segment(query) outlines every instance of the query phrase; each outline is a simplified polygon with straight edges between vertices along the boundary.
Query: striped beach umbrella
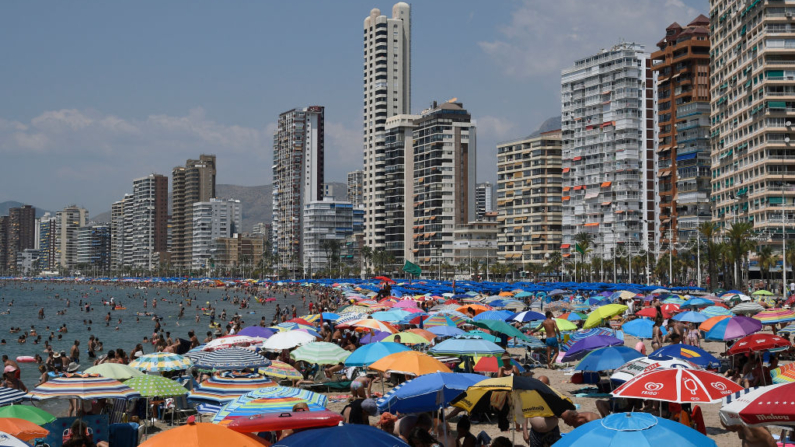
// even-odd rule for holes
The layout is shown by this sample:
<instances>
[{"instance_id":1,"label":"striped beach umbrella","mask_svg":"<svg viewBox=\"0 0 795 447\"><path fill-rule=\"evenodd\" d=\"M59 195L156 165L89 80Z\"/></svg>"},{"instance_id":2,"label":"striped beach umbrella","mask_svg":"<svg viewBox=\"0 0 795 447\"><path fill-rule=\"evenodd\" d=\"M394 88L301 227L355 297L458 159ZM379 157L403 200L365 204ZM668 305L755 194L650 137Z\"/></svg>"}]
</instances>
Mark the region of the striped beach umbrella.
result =
<instances>
[{"instance_id":1,"label":"striped beach umbrella","mask_svg":"<svg viewBox=\"0 0 795 447\"><path fill-rule=\"evenodd\" d=\"M774 369L770 371L772 379L774 384L795 382L795 363L791 363L779 367Z\"/></svg>"},{"instance_id":2,"label":"striped beach umbrella","mask_svg":"<svg viewBox=\"0 0 795 447\"><path fill-rule=\"evenodd\" d=\"M154 375L143 375L132 378L126 381L125 384L139 393L143 397L149 398L154 397L163 397L161 398L180 396L188 393L188 390L177 382L162 376Z\"/></svg>"},{"instance_id":3,"label":"striped beach umbrella","mask_svg":"<svg viewBox=\"0 0 795 447\"><path fill-rule=\"evenodd\" d=\"M21 400L26 396L25 392L15 389L4 387L0 387L0 406L10 404L17 402Z\"/></svg>"},{"instance_id":4,"label":"striped beach umbrella","mask_svg":"<svg viewBox=\"0 0 795 447\"><path fill-rule=\"evenodd\" d=\"M731 309L732 313L739 314L749 315L756 314L763 311L764 307L757 303L744 302L744 303L739 304Z\"/></svg>"},{"instance_id":5,"label":"striped beach umbrella","mask_svg":"<svg viewBox=\"0 0 795 447\"><path fill-rule=\"evenodd\" d=\"M303 345L290 353L291 358L297 361L305 361L311 364L328 365L342 363L350 354L350 352L341 348L336 344L325 342L314 342Z\"/></svg>"},{"instance_id":6,"label":"striped beach umbrella","mask_svg":"<svg viewBox=\"0 0 795 447\"><path fill-rule=\"evenodd\" d=\"M734 315L729 309L723 307L717 306L710 306L698 311L704 315L708 318L711 318L717 316L728 316L730 317Z\"/></svg>"},{"instance_id":7,"label":"striped beach umbrella","mask_svg":"<svg viewBox=\"0 0 795 447\"><path fill-rule=\"evenodd\" d=\"M367 318L368 314L364 312L346 312L338 314L340 315L336 322L336 325L344 325L356 321Z\"/></svg>"},{"instance_id":8,"label":"striped beach umbrella","mask_svg":"<svg viewBox=\"0 0 795 447\"><path fill-rule=\"evenodd\" d=\"M780 329L776 332L781 333L795 333L795 323L791 323L782 329Z\"/></svg>"},{"instance_id":9,"label":"striped beach umbrella","mask_svg":"<svg viewBox=\"0 0 795 447\"><path fill-rule=\"evenodd\" d=\"M272 360L269 366L259 369L258 372L267 376L281 379L298 380L303 379L303 375L293 367L287 363L276 360Z\"/></svg>"},{"instance_id":10,"label":"striped beach umbrella","mask_svg":"<svg viewBox=\"0 0 795 447\"><path fill-rule=\"evenodd\" d=\"M246 349L233 347L212 352L200 358L195 365L197 369L216 370L241 370L247 368L257 368L267 366L271 362L258 354Z\"/></svg>"},{"instance_id":11,"label":"striped beach umbrella","mask_svg":"<svg viewBox=\"0 0 795 447\"><path fill-rule=\"evenodd\" d=\"M466 323L465 319L451 315L442 315L439 314L435 315L431 315L428 319L424 320L423 324L425 327L444 326L449 326L458 327L462 326Z\"/></svg>"},{"instance_id":12,"label":"striped beach umbrella","mask_svg":"<svg viewBox=\"0 0 795 447\"><path fill-rule=\"evenodd\" d=\"M374 319L364 319L348 323L349 326L354 327L366 329L372 329L376 331L394 333L399 332L394 327L381 321Z\"/></svg>"},{"instance_id":13,"label":"striped beach umbrella","mask_svg":"<svg viewBox=\"0 0 795 447\"><path fill-rule=\"evenodd\" d=\"M189 358L174 353L156 352L157 353L147 354L131 362L129 366L143 371L154 372L158 372L184 370L193 365Z\"/></svg>"},{"instance_id":14,"label":"striped beach umbrella","mask_svg":"<svg viewBox=\"0 0 795 447\"><path fill-rule=\"evenodd\" d=\"M72 398L88 400L108 398L109 399L126 399L140 397L140 393L116 380L95 375L83 374L67 374L61 377L53 378L33 389L28 396L35 400L42 400L56 398Z\"/></svg>"},{"instance_id":15,"label":"striped beach umbrella","mask_svg":"<svg viewBox=\"0 0 795 447\"><path fill-rule=\"evenodd\" d=\"M224 404L246 393L265 387L276 386L276 384L267 377L259 374L241 373L227 371L215 374L200 384L195 390L190 392L189 399L195 401Z\"/></svg>"},{"instance_id":16,"label":"striped beach umbrella","mask_svg":"<svg viewBox=\"0 0 795 447\"><path fill-rule=\"evenodd\" d=\"M325 395L297 388L277 386L273 387L263 388L247 393L224 405L213 418L211 422L226 424L235 419L261 414L291 412L294 405L298 403L306 403L311 411L325 410L327 403L327 399Z\"/></svg>"},{"instance_id":17,"label":"striped beach umbrella","mask_svg":"<svg viewBox=\"0 0 795 447\"><path fill-rule=\"evenodd\" d=\"M211 351L233 347L245 347L264 342L266 338L261 338L243 335L233 335L231 336L226 336L215 339L205 344L202 350L207 351Z\"/></svg>"},{"instance_id":18,"label":"striped beach umbrella","mask_svg":"<svg viewBox=\"0 0 795 447\"><path fill-rule=\"evenodd\" d=\"M792 310L776 308L777 309L768 309L760 312L753 316L752 318L756 319L762 322L763 325L774 324L795 321L795 311Z\"/></svg>"}]
</instances>

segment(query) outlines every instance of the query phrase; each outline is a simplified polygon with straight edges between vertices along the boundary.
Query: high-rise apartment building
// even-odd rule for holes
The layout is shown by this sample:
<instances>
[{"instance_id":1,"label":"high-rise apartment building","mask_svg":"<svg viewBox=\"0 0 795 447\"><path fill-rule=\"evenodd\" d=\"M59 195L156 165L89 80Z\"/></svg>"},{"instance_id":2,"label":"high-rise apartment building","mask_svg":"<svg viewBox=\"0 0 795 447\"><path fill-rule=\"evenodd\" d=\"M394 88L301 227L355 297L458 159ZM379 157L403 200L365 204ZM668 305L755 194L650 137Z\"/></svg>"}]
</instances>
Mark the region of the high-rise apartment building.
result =
<instances>
[{"instance_id":1,"label":"high-rise apartment building","mask_svg":"<svg viewBox=\"0 0 795 447\"><path fill-rule=\"evenodd\" d=\"M795 217L795 158L793 150L795 95L795 6L791 2L767 1L714 0L710 2L711 52L710 75L712 115L711 149L712 185L712 221L725 228L736 222L752 222L756 231L767 233L776 248L781 246L783 227L788 226L786 238L791 239L791 226Z\"/></svg>"},{"instance_id":2,"label":"high-rise apartment building","mask_svg":"<svg viewBox=\"0 0 795 447\"><path fill-rule=\"evenodd\" d=\"M386 233L383 224L386 210L384 177L391 163L385 152L385 135L387 119L395 115L411 113L411 8L406 2L399 2L393 6L391 19L381 13L379 9L373 9L364 21L364 35L363 74L364 80L363 123L364 176L363 183L363 195L365 207L365 245L375 250L385 248Z\"/></svg>"},{"instance_id":3,"label":"high-rise apartment building","mask_svg":"<svg viewBox=\"0 0 795 447\"><path fill-rule=\"evenodd\" d=\"M712 219L709 211L710 167L709 138L709 60L710 56L709 19L700 15L684 28L675 22L666 28L666 36L657 44L659 50L651 54L652 70L657 73L657 109L658 123L657 176L660 212L660 246L665 247L680 240L680 236L695 237L698 223Z\"/></svg>"},{"instance_id":4,"label":"high-rise apartment building","mask_svg":"<svg viewBox=\"0 0 795 447\"><path fill-rule=\"evenodd\" d=\"M363 185L364 173L361 169L347 173L347 201L356 206L363 205Z\"/></svg>"},{"instance_id":5,"label":"high-rise apartment building","mask_svg":"<svg viewBox=\"0 0 795 447\"><path fill-rule=\"evenodd\" d=\"M483 220L485 214L493 211L493 185L489 182L485 182L481 183L478 183L475 188L476 216L476 220Z\"/></svg>"},{"instance_id":6,"label":"high-rise apartment building","mask_svg":"<svg viewBox=\"0 0 795 447\"><path fill-rule=\"evenodd\" d=\"M631 43L622 43L609 49L576 61L574 65L562 71L562 131L563 217L563 247L573 248L577 233L589 233L594 240L592 256L607 258L613 254L636 253L647 248L655 237L659 211L655 204L655 150L657 126L655 120L656 75L652 72L649 55L643 46Z\"/></svg>"},{"instance_id":7,"label":"high-rise apartment building","mask_svg":"<svg viewBox=\"0 0 795 447\"><path fill-rule=\"evenodd\" d=\"M415 121L422 118L418 115L399 114L387 119L384 148L386 157L390 161L382 176L384 208L380 218L379 226L384 234L384 250L395 259L395 263L402 265L405 260L415 260L412 252L413 228L412 221L414 161L413 156L413 133L415 126Z\"/></svg>"},{"instance_id":8,"label":"high-rise apartment building","mask_svg":"<svg viewBox=\"0 0 795 447\"><path fill-rule=\"evenodd\" d=\"M168 177L157 174L150 174L149 176L133 180L133 195L132 240L132 257L130 266L151 271L157 268L161 260L165 258L167 251L167 218L168 196ZM129 234L125 224L125 235Z\"/></svg>"},{"instance_id":9,"label":"high-rise apartment building","mask_svg":"<svg viewBox=\"0 0 795 447\"><path fill-rule=\"evenodd\" d=\"M6 270L16 270L17 266L18 256L26 249L30 249L34 248L35 236L35 208L29 205L25 205L21 207L9 208L9 214L7 235L6 256Z\"/></svg>"},{"instance_id":10,"label":"high-rise apartment building","mask_svg":"<svg viewBox=\"0 0 795 447\"><path fill-rule=\"evenodd\" d=\"M78 239L77 232L79 228L85 226L88 221L88 211L75 205L71 205L56 213L56 216L58 233L56 237L58 264L61 268L70 269L75 267L78 262Z\"/></svg>"},{"instance_id":11,"label":"high-rise apartment building","mask_svg":"<svg viewBox=\"0 0 795 447\"><path fill-rule=\"evenodd\" d=\"M309 203L304 206L303 249L303 272L307 277L311 277L319 271L331 268L339 269L342 259L343 251L346 247L346 239L354 234L354 227L360 227L361 222L355 223L354 207L350 202L336 201L328 197L322 200Z\"/></svg>"},{"instance_id":12,"label":"high-rise apartment building","mask_svg":"<svg viewBox=\"0 0 795 447\"><path fill-rule=\"evenodd\" d=\"M197 202L206 202L216 197L216 155L200 155L198 160L189 159L184 166L175 167L172 171L172 203L170 259L171 264L179 268L190 268L192 255L192 218L193 204Z\"/></svg>"},{"instance_id":13,"label":"high-rise apartment building","mask_svg":"<svg viewBox=\"0 0 795 447\"><path fill-rule=\"evenodd\" d=\"M535 132L527 137L497 145L497 206L499 229L497 240L498 254L501 261L519 268L529 263L543 265L551 254L560 250L562 241L562 146L560 129L546 132Z\"/></svg>"},{"instance_id":14,"label":"high-rise apartment building","mask_svg":"<svg viewBox=\"0 0 795 447\"><path fill-rule=\"evenodd\" d=\"M412 148L413 168L413 207L406 213L412 216L412 252L414 259L423 265L437 264L446 261L452 262L453 254L454 230L459 226L475 220L475 184L477 151L476 146L476 127L469 114L459 102L448 102L438 105L434 102L431 108L423 111L420 118L414 121Z\"/></svg>"},{"instance_id":15,"label":"high-rise apartment building","mask_svg":"<svg viewBox=\"0 0 795 447\"><path fill-rule=\"evenodd\" d=\"M85 266L86 269L81 272L84 275L100 275L105 274L110 271L111 261L111 234L110 227L106 225L87 225L77 229L77 261L79 266Z\"/></svg>"},{"instance_id":16,"label":"high-rise apartment building","mask_svg":"<svg viewBox=\"0 0 795 447\"><path fill-rule=\"evenodd\" d=\"M303 207L310 202L322 200L324 179L324 108L320 106L311 106L303 109L294 109L280 114L273 142L273 176L272 249L278 258L277 267L294 273L301 270L303 253L302 246L302 231Z\"/></svg>"},{"instance_id":17,"label":"high-rise apartment building","mask_svg":"<svg viewBox=\"0 0 795 447\"><path fill-rule=\"evenodd\" d=\"M135 209L135 202L133 194L125 194L123 199L112 204L110 229L111 237L111 269L115 271L119 271L132 265L133 245L133 221Z\"/></svg>"},{"instance_id":18,"label":"high-rise apartment building","mask_svg":"<svg viewBox=\"0 0 795 447\"><path fill-rule=\"evenodd\" d=\"M59 220L55 216L51 216L50 213L45 213L39 220L39 247L38 269L44 271L55 271L58 267L58 243L57 245L59 231L58 224Z\"/></svg>"},{"instance_id":19,"label":"high-rise apartment building","mask_svg":"<svg viewBox=\"0 0 795 447\"><path fill-rule=\"evenodd\" d=\"M214 267L216 240L220 238L228 238L238 233L242 226L242 208L239 200L232 200L211 199L206 202L197 202L193 204L192 243L192 269L203 269L209 267Z\"/></svg>"}]
</instances>

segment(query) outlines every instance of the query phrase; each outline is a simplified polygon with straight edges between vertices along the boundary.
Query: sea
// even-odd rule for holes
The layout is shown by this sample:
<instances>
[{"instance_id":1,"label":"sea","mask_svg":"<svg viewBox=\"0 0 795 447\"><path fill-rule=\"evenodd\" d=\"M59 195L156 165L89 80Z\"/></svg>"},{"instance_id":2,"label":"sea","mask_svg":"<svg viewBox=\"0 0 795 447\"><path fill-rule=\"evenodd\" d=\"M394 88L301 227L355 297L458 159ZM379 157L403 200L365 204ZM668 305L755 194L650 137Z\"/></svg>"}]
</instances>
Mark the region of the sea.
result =
<instances>
[{"instance_id":1,"label":"sea","mask_svg":"<svg viewBox=\"0 0 795 447\"><path fill-rule=\"evenodd\" d=\"M0 287L0 353L15 359L19 356L34 356L38 353L46 360L44 341L49 341L56 351L69 353L75 340L79 340L81 352L80 372L92 366L86 353L90 334L103 341L104 351L96 353L99 357L111 349L122 348L129 356L132 349L146 337L151 339L155 325L154 316L141 315L148 312L160 318L162 329L170 334L173 339L180 338L188 339L188 332L193 330L201 342L209 331L214 331L210 326L210 317L205 315L202 309L213 305L216 310L216 321L220 321L221 314L225 309L228 320L237 313L242 315L243 327L259 324L263 316L268 327L274 316L277 302L282 307L296 305L298 315L308 314L300 294L275 294L259 291L262 298L276 297L276 301L262 302L249 299L249 308L241 309L232 302L233 298L252 298L240 289L208 288L191 288L185 297L174 288L164 287L152 287L139 283L120 283L116 285L48 281L42 282L2 281ZM40 376L37 363L20 363L22 381L30 389L35 387ZM37 344L32 343L34 338L29 336L26 343L18 343L19 335L34 328L42 340ZM112 310L109 304L111 297L126 310ZM144 354L154 352L154 346L150 343L144 345ZM180 301L185 307L184 317L178 320ZM12 327L21 328L20 333L10 333ZM90 303L90 312L84 312L85 303ZM65 323L68 333L58 332ZM44 308L44 319L39 319L39 311ZM107 324L105 318L109 313L111 318ZM152 300L156 300L157 306L153 307ZM188 308L188 297L192 300Z\"/></svg>"}]
</instances>

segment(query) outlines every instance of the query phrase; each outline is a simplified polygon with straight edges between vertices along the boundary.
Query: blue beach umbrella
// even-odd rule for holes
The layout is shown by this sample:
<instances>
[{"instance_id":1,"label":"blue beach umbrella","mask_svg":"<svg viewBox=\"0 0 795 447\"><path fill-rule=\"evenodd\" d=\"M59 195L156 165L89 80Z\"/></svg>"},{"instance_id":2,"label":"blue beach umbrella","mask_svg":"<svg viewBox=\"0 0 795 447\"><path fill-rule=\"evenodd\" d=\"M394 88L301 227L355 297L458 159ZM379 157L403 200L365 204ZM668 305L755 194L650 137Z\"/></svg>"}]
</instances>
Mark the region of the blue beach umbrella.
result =
<instances>
[{"instance_id":1,"label":"blue beach umbrella","mask_svg":"<svg viewBox=\"0 0 795 447\"><path fill-rule=\"evenodd\" d=\"M442 337L451 337L466 334L466 332L461 329L457 327L447 326L435 326L425 329L427 330L435 335Z\"/></svg>"},{"instance_id":2,"label":"blue beach umbrella","mask_svg":"<svg viewBox=\"0 0 795 447\"><path fill-rule=\"evenodd\" d=\"M710 300L702 298L693 298L680 305L680 308L684 309L687 308L692 308L694 309L704 307L713 306L714 302Z\"/></svg>"},{"instance_id":3,"label":"blue beach umbrella","mask_svg":"<svg viewBox=\"0 0 795 447\"><path fill-rule=\"evenodd\" d=\"M607 446L656 447L662 445L674 445L678 447L717 447L716 441L683 424L669 420L656 417L648 413L632 413L615 413L604 418L587 423L573 430L555 443L555 447L582 446L582 445Z\"/></svg>"},{"instance_id":4,"label":"blue beach umbrella","mask_svg":"<svg viewBox=\"0 0 795 447\"><path fill-rule=\"evenodd\" d=\"M397 386L383 397L377 400L379 411L389 411L393 414L399 412L403 414L425 412L436 410L440 405L437 401L438 391L442 391L443 400L441 406L447 406L449 402L471 386L483 380L484 376L476 374L460 373L445 373L437 372L421 376Z\"/></svg>"},{"instance_id":5,"label":"blue beach umbrella","mask_svg":"<svg viewBox=\"0 0 795 447\"><path fill-rule=\"evenodd\" d=\"M583 358L574 369L576 371L600 371L613 370L618 368L630 361L645 356L634 349L624 346L609 346L611 347L602 348L592 351Z\"/></svg>"},{"instance_id":6,"label":"blue beach umbrella","mask_svg":"<svg viewBox=\"0 0 795 447\"><path fill-rule=\"evenodd\" d=\"M688 311L675 315L672 320L678 321L694 323L700 323L705 321L709 318L701 313L692 311Z\"/></svg>"},{"instance_id":7,"label":"blue beach umbrella","mask_svg":"<svg viewBox=\"0 0 795 447\"><path fill-rule=\"evenodd\" d=\"M429 350L431 354L454 355L488 355L499 354L505 351L502 347L492 342L476 337L463 335L455 338L448 339L436 345Z\"/></svg>"},{"instance_id":8,"label":"blue beach umbrella","mask_svg":"<svg viewBox=\"0 0 795 447\"><path fill-rule=\"evenodd\" d=\"M399 352L411 350L409 348L399 343L389 342L379 342L365 345L357 349L346 358L345 362L345 366L350 367L359 367L369 365L389 355Z\"/></svg>"},{"instance_id":9,"label":"blue beach umbrella","mask_svg":"<svg viewBox=\"0 0 795 447\"><path fill-rule=\"evenodd\" d=\"M636 319L623 324L622 329L625 333L641 339L649 339L653 338L653 331L654 321L643 318L641 319ZM668 334L665 327L661 326L663 336Z\"/></svg>"},{"instance_id":10,"label":"blue beach umbrella","mask_svg":"<svg viewBox=\"0 0 795 447\"><path fill-rule=\"evenodd\" d=\"M671 345L665 346L653 352L650 356L666 356L680 358L688 361L704 368L713 367L719 367L721 363L719 359L718 359L708 352L698 347L679 343Z\"/></svg>"},{"instance_id":11,"label":"blue beach umbrella","mask_svg":"<svg viewBox=\"0 0 795 447\"><path fill-rule=\"evenodd\" d=\"M546 319L545 315L538 312L530 311L524 311L512 316L509 320L515 321L522 322L537 321L544 320Z\"/></svg>"},{"instance_id":12,"label":"blue beach umbrella","mask_svg":"<svg viewBox=\"0 0 795 447\"><path fill-rule=\"evenodd\" d=\"M377 428L368 425L354 424L348 424L332 427L306 430L295 433L275 443L280 447L315 447L319 446L328 447L346 447L360 445L366 445L370 447L409 447L403 440Z\"/></svg>"},{"instance_id":13,"label":"blue beach umbrella","mask_svg":"<svg viewBox=\"0 0 795 447\"><path fill-rule=\"evenodd\" d=\"M735 315L728 309L720 306L712 305L699 311L702 314L708 318L708 319L717 316L727 316L731 317Z\"/></svg>"},{"instance_id":14,"label":"blue beach umbrella","mask_svg":"<svg viewBox=\"0 0 795 447\"><path fill-rule=\"evenodd\" d=\"M504 321L512 315L512 312L503 311L499 310L492 310L488 311L485 311L477 315L473 319L474 321L491 320L500 320Z\"/></svg>"}]
</instances>

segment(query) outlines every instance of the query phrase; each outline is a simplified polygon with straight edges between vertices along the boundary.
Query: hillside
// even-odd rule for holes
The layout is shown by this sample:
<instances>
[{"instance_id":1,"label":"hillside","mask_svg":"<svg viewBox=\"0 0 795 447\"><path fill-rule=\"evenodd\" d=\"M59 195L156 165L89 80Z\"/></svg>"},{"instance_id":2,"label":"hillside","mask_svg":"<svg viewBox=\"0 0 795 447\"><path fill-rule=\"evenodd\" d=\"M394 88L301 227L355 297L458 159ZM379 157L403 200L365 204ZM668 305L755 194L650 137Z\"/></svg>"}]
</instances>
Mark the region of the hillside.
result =
<instances>
[{"instance_id":1,"label":"hillside","mask_svg":"<svg viewBox=\"0 0 795 447\"><path fill-rule=\"evenodd\" d=\"M240 200L243 210L243 220L242 224L244 232L250 232L254 224L261 222L270 222L272 213L272 185L250 186L243 186L224 184L218 184L216 187L216 193L219 198ZM344 200L346 196L347 185L345 183L331 182L334 188L334 196L336 200ZM92 219L92 221L99 222L110 222L110 211L96 215ZM169 206L172 203L169 197Z\"/></svg>"}]
</instances>

